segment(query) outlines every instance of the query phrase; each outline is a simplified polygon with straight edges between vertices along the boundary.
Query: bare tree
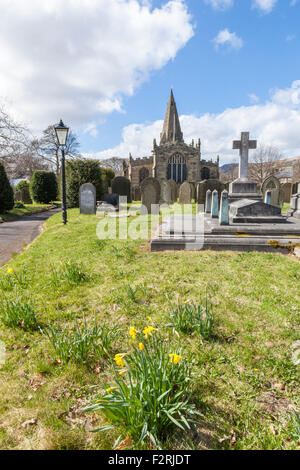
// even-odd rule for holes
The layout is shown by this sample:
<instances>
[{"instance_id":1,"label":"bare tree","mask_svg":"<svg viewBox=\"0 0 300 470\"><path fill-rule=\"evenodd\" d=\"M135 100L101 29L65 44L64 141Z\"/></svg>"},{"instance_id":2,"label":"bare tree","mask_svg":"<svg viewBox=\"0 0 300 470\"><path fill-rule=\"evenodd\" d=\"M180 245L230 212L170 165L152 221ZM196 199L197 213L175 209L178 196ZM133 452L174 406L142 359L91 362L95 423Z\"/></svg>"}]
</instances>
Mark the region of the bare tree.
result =
<instances>
[{"instance_id":1,"label":"bare tree","mask_svg":"<svg viewBox=\"0 0 300 470\"><path fill-rule=\"evenodd\" d=\"M6 111L3 106L0 106L0 160L5 166L8 171L20 154L25 151L28 143L28 130L24 127L14 121L9 115Z\"/></svg>"},{"instance_id":2,"label":"bare tree","mask_svg":"<svg viewBox=\"0 0 300 470\"><path fill-rule=\"evenodd\" d=\"M56 136L55 129L55 125L50 125L43 131L43 135L39 142L39 156L52 167L55 171L57 175L59 175L60 167L60 151ZM78 150L80 145L75 134L70 130L67 140L65 150L65 156L71 158L79 158L80 154Z\"/></svg>"},{"instance_id":3,"label":"bare tree","mask_svg":"<svg viewBox=\"0 0 300 470\"><path fill-rule=\"evenodd\" d=\"M265 179L270 176L275 174L278 170L279 166L278 161L283 158L283 156L278 149L272 146L267 146L261 145L254 154L251 160L249 167L249 178L257 183L262 184Z\"/></svg>"},{"instance_id":4,"label":"bare tree","mask_svg":"<svg viewBox=\"0 0 300 470\"><path fill-rule=\"evenodd\" d=\"M116 172L123 172L123 163L125 159L118 157L113 157L103 160L101 160L100 163L101 167L107 168L111 168L112 169Z\"/></svg>"},{"instance_id":5,"label":"bare tree","mask_svg":"<svg viewBox=\"0 0 300 470\"><path fill-rule=\"evenodd\" d=\"M30 178L35 170L50 170L51 168L50 163L46 161L39 155L40 151L39 141L36 139L29 143L25 151L18 156L18 158L15 158L12 166L11 164L10 177L13 178L23 178L28 177Z\"/></svg>"}]
</instances>

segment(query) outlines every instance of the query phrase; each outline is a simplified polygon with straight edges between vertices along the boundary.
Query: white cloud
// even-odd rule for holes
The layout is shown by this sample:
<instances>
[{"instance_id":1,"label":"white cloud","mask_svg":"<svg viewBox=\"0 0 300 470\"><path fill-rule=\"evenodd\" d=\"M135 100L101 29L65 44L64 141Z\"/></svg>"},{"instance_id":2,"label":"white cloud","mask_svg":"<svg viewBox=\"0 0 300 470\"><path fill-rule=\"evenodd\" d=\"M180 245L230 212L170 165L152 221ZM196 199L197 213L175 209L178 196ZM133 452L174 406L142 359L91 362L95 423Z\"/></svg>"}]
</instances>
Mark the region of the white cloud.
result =
<instances>
[{"instance_id":1,"label":"white cloud","mask_svg":"<svg viewBox=\"0 0 300 470\"><path fill-rule=\"evenodd\" d=\"M132 95L134 91L143 81L147 80L151 72L159 69L175 57L179 49L183 47L194 34L190 16L184 0L170 0L160 7L153 9L149 0L25 0L0 0L1 21L0 40L0 94L9 100L21 119L39 129L62 117L66 123L83 128L101 120L106 115L114 111L118 112L122 111L122 95Z\"/></svg>"},{"instance_id":2,"label":"white cloud","mask_svg":"<svg viewBox=\"0 0 300 470\"><path fill-rule=\"evenodd\" d=\"M254 104L254 103L258 103L260 101L259 97L255 94L254 93L250 93L249 95L248 93L248 96L250 100L250 102Z\"/></svg>"},{"instance_id":3,"label":"white cloud","mask_svg":"<svg viewBox=\"0 0 300 470\"><path fill-rule=\"evenodd\" d=\"M260 10L264 13L270 13L275 6L275 5L277 2L277 0L253 0L252 7Z\"/></svg>"},{"instance_id":4,"label":"white cloud","mask_svg":"<svg viewBox=\"0 0 300 470\"><path fill-rule=\"evenodd\" d=\"M219 154L221 158L221 163L226 163L238 158L236 152L232 150L232 140L237 139L242 131L250 131L251 137L258 140L258 144L272 145L276 147L287 157L300 155L300 79L293 82L290 88L282 90L272 90L268 101L263 104L258 104L236 108L229 108L219 114L213 114L207 113L199 117L194 115L181 115L180 120L185 140L188 144L193 139L201 138L203 157L215 157ZM134 157L146 156L151 154L153 138L159 139L163 124L162 119L151 124L133 124L124 128L121 142L118 146L89 156L100 158L111 156L127 157L130 151Z\"/></svg>"},{"instance_id":5,"label":"white cloud","mask_svg":"<svg viewBox=\"0 0 300 470\"><path fill-rule=\"evenodd\" d=\"M238 50L238 49L242 48L243 44L243 40L239 37L233 32L232 34L228 29L224 29L219 32L217 36L212 40L215 44L216 49L218 50L220 46L228 46L229 48Z\"/></svg>"},{"instance_id":6,"label":"white cloud","mask_svg":"<svg viewBox=\"0 0 300 470\"><path fill-rule=\"evenodd\" d=\"M234 0L205 0L205 3L211 5L213 9L220 10L225 10L232 7L234 3Z\"/></svg>"}]
</instances>

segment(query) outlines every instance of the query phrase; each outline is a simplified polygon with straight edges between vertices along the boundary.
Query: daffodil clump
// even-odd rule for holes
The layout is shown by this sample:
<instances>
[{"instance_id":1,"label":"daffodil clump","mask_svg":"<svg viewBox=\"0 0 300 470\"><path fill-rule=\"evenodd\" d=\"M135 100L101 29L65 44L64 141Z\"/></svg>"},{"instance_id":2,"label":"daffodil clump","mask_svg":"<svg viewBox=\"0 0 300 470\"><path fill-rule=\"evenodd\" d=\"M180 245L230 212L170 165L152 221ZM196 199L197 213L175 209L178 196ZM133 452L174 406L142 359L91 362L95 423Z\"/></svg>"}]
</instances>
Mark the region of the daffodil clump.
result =
<instances>
[{"instance_id":1,"label":"daffodil clump","mask_svg":"<svg viewBox=\"0 0 300 470\"><path fill-rule=\"evenodd\" d=\"M118 329L115 327L110 327L106 324L100 326L95 322L94 326L89 326L85 321L70 328L61 328L59 325L55 326L49 325L44 332L53 347L57 359L64 363L71 361L89 366L92 366L104 356L108 357L112 346L118 335Z\"/></svg>"},{"instance_id":2,"label":"daffodil clump","mask_svg":"<svg viewBox=\"0 0 300 470\"><path fill-rule=\"evenodd\" d=\"M187 301L185 303L174 306L170 303L171 310L170 315L170 322L168 326L172 326L174 330L187 334L191 334L195 332L199 334L201 338L208 339L212 332L214 321L213 311L211 301L210 303L206 297L205 303L194 304Z\"/></svg>"},{"instance_id":3,"label":"daffodil clump","mask_svg":"<svg viewBox=\"0 0 300 470\"><path fill-rule=\"evenodd\" d=\"M51 284L55 286L55 287L59 287L64 281L70 286L80 283L87 280L88 276L84 269L83 265L70 260L61 260L60 263L59 270L54 267L51 268L52 271Z\"/></svg>"},{"instance_id":4,"label":"daffodil clump","mask_svg":"<svg viewBox=\"0 0 300 470\"><path fill-rule=\"evenodd\" d=\"M173 344L169 338L163 338L153 325L149 324L141 329L130 325L128 332L129 345L127 350L116 354L113 361L115 372L115 386L109 386L99 400L94 404L85 409L89 411L103 410L112 421L113 425L97 430L100 431L117 426L123 428L123 432L118 438L129 435L136 446L142 446L150 440L155 447L160 448L170 429L175 426L183 430L189 429L197 414L190 398L191 364L178 346Z\"/></svg>"},{"instance_id":5,"label":"daffodil clump","mask_svg":"<svg viewBox=\"0 0 300 470\"><path fill-rule=\"evenodd\" d=\"M0 319L6 326L11 327L18 327L28 331L33 330L31 331L38 330L39 326L39 323L37 318L33 307L30 303L18 299L14 300L5 300L0 302Z\"/></svg>"},{"instance_id":6,"label":"daffodil clump","mask_svg":"<svg viewBox=\"0 0 300 470\"><path fill-rule=\"evenodd\" d=\"M14 270L10 265L7 269L7 273L4 277L0 279L0 286L1 290L6 291L12 290L15 288L19 287L24 288L28 287L30 280L25 270L21 272L18 272Z\"/></svg>"}]
</instances>

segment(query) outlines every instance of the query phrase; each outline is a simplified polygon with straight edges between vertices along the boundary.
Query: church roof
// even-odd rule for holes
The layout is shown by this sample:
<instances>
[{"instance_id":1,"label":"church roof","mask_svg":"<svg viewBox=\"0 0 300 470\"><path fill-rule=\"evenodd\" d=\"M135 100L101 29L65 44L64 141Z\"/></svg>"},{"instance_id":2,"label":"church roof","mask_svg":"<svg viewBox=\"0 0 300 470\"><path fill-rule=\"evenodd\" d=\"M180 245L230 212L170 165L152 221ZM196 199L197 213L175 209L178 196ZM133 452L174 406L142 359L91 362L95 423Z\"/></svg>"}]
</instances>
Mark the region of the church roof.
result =
<instances>
[{"instance_id":1,"label":"church roof","mask_svg":"<svg viewBox=\"0 0 300 470\"><path fill-rule=\"evenodd\" d=\"M169 101L168 103L162 132L160 138L161 136L160 144L164 144L170 142L183 142L183 133L182 135L178 114L176 104L172 89L171 91Z\"/></svg>"}]
</instances>

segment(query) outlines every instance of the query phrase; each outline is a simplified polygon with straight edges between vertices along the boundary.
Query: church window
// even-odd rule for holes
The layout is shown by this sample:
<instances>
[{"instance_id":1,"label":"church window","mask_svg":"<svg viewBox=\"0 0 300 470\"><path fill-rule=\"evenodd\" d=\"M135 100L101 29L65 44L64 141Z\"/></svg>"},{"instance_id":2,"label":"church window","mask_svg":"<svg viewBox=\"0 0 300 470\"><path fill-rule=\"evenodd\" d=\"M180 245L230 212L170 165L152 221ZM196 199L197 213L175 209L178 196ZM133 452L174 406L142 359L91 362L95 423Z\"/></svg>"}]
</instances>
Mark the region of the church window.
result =
<instances>
[{"instance_id":1,"label":"church window","mask_svg":"<svg viewBox=\"0 0 300 470\"><path fill-rule=\"evenodd\" d=\"M187 178L187 168L185 160L180 154L175 154L169 159L168 164L167 175L167 179L172 180L179 184L183 183Z\"/></svg>"},{"instance_id":2,"label":"church window","mask_svg":"<svg viewBox=\"0 0 300 470\"><path fill-rule=\"evenodd\" d=\"M209 168L205 167L203 169L202 167L201 174L201 180L205 180L210 179L210 172Z\"/></svg>"}]
</instances>

